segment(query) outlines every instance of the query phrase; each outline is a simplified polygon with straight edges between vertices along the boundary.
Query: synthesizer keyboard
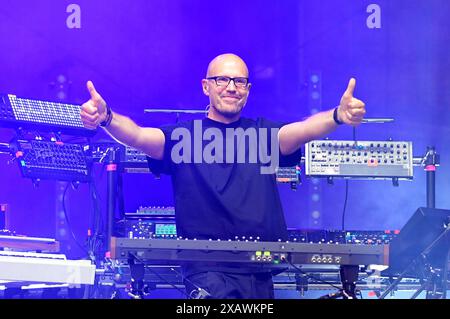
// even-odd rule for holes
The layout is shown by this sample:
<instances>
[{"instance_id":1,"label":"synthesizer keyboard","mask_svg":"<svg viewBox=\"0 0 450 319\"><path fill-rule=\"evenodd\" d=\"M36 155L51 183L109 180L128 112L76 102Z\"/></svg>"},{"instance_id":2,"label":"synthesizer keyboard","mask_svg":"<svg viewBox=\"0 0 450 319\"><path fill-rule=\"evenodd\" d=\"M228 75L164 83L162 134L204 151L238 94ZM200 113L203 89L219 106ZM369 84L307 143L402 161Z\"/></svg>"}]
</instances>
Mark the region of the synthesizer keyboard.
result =
<instances>
[{"instance_id":1,"label":"synthesizer keyboard","mask_svg":"<svg viewBox=\"0 0 450 319\"><path fill-rule=\"evenodd\" d=\"M23 282L55 283L76 284L82 284L93 285L95 278L95 271L96 267L88 260L67 260L64 254L51 254L11 251L0 251L0 280L4 281Z\"/></svg>"},{"instance_id":2,"label":"synthesizer keyboard","mask_svg":"<svg viewBox=\"0 0 450 319\"><path fill-rule=\"evenodd\" d=\"M288 263L299 264L358 265L388 265L389 245L340 244L275 242L218 241L202 240L176 240L154 239L133 239L112 237L111 244L111 258L116 259L127 259L131 257L147 262L172 263L192 261L198 261L223 262L277 265Z\"/></svg>"}]
</instances>

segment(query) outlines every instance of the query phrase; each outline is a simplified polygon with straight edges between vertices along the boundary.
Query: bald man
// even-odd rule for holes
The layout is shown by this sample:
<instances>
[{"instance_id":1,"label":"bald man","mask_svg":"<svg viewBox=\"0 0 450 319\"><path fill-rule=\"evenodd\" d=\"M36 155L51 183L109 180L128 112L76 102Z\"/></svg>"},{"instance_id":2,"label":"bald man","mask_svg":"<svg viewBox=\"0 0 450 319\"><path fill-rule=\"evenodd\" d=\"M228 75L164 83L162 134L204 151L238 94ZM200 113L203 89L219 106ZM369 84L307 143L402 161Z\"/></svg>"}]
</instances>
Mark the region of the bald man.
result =
<instances>
[{"instance_id":1,"label":"bald man","mask_svg":"<svg viewBox=\"0 0 450 319\"><path fill-rule=\"evenodd\" d=\"M302 145L312 140L324 137L342 124L359 125L365 115L365 104L354 97L355 79L351 79L337 107L314 115L305 120L285 125L261 118L251 119L240 116L250 93L249 71L244 61L235 54L224 54L216 57L209 64L205 78L201 82L204 95L209 96L209 110L205 118L155 128L138 126L129 118L112 111L90 81L86 84L92 98L81 107L81 118L87 128L96 129L100 124L115 140L147 153L150 170L157 175L163 173L171 175L175 200L177 235L190 239L241 240L250 238L265 241L287 240L287 230L276 182L273 166L294 166L300 161ZM183 265L187 294L194 298L201 291L211 298L248 298L269 299L274 297L271 270L256 263L244 266L231 263L191 263Z\"/></svg>"}]
</instances>

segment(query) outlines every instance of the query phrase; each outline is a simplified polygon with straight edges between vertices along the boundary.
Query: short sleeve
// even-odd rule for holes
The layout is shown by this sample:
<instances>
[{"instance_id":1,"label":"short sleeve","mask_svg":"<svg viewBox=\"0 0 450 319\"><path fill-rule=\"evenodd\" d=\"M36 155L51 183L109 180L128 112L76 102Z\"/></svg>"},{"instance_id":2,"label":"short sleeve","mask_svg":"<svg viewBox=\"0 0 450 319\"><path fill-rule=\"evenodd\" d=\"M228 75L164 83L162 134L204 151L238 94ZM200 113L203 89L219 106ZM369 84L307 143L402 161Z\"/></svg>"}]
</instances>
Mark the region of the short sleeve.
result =
<instances>
[{"instance_id":1,"label":"short sleeve","mask_svg":"<svg viewBox=\"0 0 450 319\"><path fill-rule=\"evenodd\" d=\"M279 166L282 167L290 167L298 165L300 163L302 154L302 150L300 147L298 150L291 154L287 155L282 155L280 149L279 152ZM263 118L258 118L257 122L260 127L271 128L276 128L280 129L280 128L289 123L284 123L275 121L271 121Z\"/></svg>"},{"instance_id":2,"label":"short sleeve","mask_svg":"<svg viewBox=\"0 0 450 319\"><path fill-rule=\"evenodd\" d=\"M172 166L171 155L170 157L173 142L171 138L172 131L174 130L176 126L170 125L166 125L160 127L165 137L164 152L163 159L159 160L151 158L152 157L147 156L148 165L150 170L154 175L158 177L162 174L172 175Z\"/></svg>"}]
</instances>

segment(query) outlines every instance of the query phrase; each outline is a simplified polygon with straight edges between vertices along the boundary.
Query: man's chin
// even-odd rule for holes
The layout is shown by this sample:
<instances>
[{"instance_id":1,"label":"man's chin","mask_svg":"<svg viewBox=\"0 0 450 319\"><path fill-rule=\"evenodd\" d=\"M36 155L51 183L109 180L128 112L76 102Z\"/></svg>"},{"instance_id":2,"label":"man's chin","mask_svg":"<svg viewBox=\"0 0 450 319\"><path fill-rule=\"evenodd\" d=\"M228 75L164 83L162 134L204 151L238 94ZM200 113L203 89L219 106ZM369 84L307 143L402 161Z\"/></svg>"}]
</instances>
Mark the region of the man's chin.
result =
<instances>
[{"instance_id":1,"label":"man's chin","mask_svg":"<svg viewBox=\"0 0 450 319\"><path fill-rule=\"evenodd\" d=\"M224 107L218 110L220 114L221 114L226 117L230 118L234 117L240 113L242 109L238 107L234 106L232 107Z\"/></svg>"}]
</instances>

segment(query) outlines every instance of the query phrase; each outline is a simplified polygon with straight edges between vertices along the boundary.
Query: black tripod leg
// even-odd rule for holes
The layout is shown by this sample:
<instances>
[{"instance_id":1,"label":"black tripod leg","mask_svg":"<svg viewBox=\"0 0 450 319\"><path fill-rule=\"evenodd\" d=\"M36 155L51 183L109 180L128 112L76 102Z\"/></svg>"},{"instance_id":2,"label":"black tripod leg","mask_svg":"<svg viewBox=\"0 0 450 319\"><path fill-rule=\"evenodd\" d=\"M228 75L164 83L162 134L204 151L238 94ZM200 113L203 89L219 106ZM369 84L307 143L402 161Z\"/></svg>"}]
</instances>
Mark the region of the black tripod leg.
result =
<instances>
[{"instance_id":1,"label":"black tripod leg","mask_svg":"<svg viewBox=\"0 0 450 319\"><path fill-rule=\"evenodd\" d=\"M401 275L393 282L392 282L382 294L379 298L380 299L384 299L390 292L394 290L396 286L400 283L403 278L403 276Z\"/></svg>"},{"instance_id":2,"label":"black tripod leg","mask_svg":"<svg viewBox=\"0 0 450 319\"><path fill-rule=\"evenodd\" d=\"M444 269L439 269L432 272L430 277L429 277L426 296L426 299L445 299L444 295L447 289L447 285L446 278L444 272L445 266Z\"/></svg>"},{"instance_id":3,"label":"black tripod leg","mask_svg":"<svg viewBox=\"0 0 450 319\"><path fill-rule=\"evenodd\" d=\"M340 268L340 275L343 288L343 298L346 299L356 299L356 293L355 291L356 287L356 283L358 279L359 270L359 266L355 265L342 265Z\"/></svg>"},{"instance_id":4,"label":"black tripod leg","mask_svg":"<svg viewBox=\"0 0 450 319\"><path fill-rule=\"evenodd\" d=\"M448 237L447 239L447 243L448 247L447 254L446 258L444 262L443 273L443 292L442 299L447 299L448 280L448 270L449 272L448 266L450 262L450 245Z\"/></svg>"},{"instance_id":5,"label":"black tripod leg","mask_svg":"<svg viewBox=\"0 0 450 319\"><path fill-rule=\"evenodd\" d=\"M383 293L379 298L380 299L384 299L391 291L395 289L395 287L399 284L406 274L412 270L416 265L416 261L412 261L408 266L398 277Z\"/></svg>"},{"instance_id":6,"label":"black tripod leg","mask_svg":"<svg viewBox=\"0 0 450 319\"><path fill-rule=\"evenodd\" d=\"M421 287L419 287L419 289L412 295L410 299L414 299L418 297L422 291L426 289L427 283L426 281L422 283Z\"/></svg>"}]
</instances>

